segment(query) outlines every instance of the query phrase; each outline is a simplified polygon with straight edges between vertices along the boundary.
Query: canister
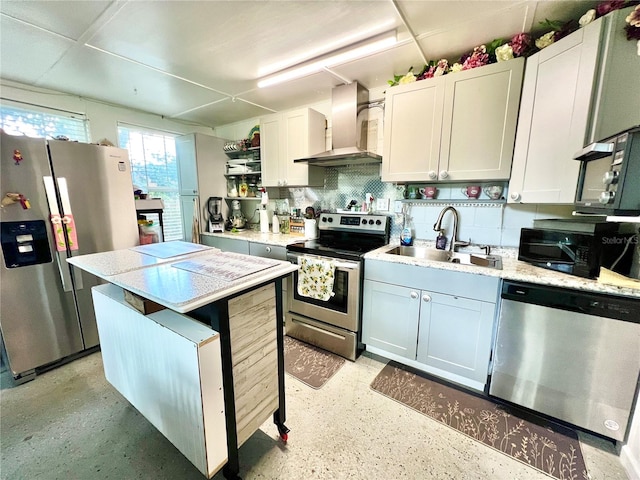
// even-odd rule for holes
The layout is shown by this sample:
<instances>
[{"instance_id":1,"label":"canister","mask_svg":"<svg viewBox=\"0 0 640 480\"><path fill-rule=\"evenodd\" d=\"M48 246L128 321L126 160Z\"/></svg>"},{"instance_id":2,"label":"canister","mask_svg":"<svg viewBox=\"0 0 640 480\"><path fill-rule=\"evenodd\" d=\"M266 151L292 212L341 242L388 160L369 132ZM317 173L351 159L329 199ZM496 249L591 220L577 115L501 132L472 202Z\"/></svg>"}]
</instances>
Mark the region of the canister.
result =
<instances>
[{"instance_id":1,"label":"canister","mask_svg":"<svg viewBox=\"0 0 640 480\"><path fill-rule=\"evenodd\" d=\"M316 219L304 219L304 229L305 237L311 239L318 239L317 223Z\"/></svg>"}]
</instances>

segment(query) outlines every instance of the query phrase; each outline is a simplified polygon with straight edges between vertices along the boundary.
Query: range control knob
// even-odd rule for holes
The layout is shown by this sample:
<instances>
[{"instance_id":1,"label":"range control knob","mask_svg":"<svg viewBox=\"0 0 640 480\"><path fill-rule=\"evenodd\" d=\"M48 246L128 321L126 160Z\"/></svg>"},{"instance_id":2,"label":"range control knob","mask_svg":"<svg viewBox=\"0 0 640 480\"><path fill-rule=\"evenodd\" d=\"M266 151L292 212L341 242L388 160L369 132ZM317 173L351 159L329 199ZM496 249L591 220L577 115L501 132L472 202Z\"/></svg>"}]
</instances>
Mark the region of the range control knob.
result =
<instances>
[{"instance_id":1,"label":"range control knob","mask_svg":"<svg viewBox=\"0 0 640 480\"><path fill-rule=\"evenodd\" d=\"M604 175L602 180L603 184L608 185L617 183L619 175L619 171L606 171Z\"/></svg>"},{"instance_id":2,"label":"range control knob","mask_svg":"<svg viewBox=\"0 0 640 480\"><path fill-rule=\"evenodd\" d=\"M368 223L370 224L368 225L373 225L374 224L374 220L370 219Z\"/></svg>"},{"instance_id":3,"label":"range control knob","mask_svg":"<svg viewBox=\"0 0 640 480\"><path fill-rule=\"evenodd\" d=\"M364 225L368 224L367 223L367 220L365 219L364 219L360 222Z\"/></svg>"},{"instance_id":4,"label":"range control knob","mask_svg":"<svg viewBox=\"0 0 640 480\"><path fill-rule=\"evenodd\" d=\"M382 224L381 220L376 220L375 224L377 225L381 225Z\"/></svg>"},{"instance_id":5,"label":"range control knob","mask_svg":"<svg viewBox=\"0 0 640 480\"><path fill-rule=\"evenodd\" d=\"M605 191L607 192L602 192L599 197L599 203L606 205L607 204L613 203L615 196L615 192L609 191Z\"/></svg>"},{"instance_id":6,"label":"range control knob","mask_svg":"<svg viewBox=\"0 0 640 480\"><path fill-rule=\"evenodd\" d=\"M330 223L334 222L333 221L333 217L328 217L327 221Z\"/></svg>"},{"instance_id":7,"label":"range control knob","mask_svg":"<svg viewBox=\"0 0 640 480\"><path fill-rule=\"evenodd\" d=\"M321 220L323 222L327 222L327 217L322 217Z\"/></svg>"}]
</instances>

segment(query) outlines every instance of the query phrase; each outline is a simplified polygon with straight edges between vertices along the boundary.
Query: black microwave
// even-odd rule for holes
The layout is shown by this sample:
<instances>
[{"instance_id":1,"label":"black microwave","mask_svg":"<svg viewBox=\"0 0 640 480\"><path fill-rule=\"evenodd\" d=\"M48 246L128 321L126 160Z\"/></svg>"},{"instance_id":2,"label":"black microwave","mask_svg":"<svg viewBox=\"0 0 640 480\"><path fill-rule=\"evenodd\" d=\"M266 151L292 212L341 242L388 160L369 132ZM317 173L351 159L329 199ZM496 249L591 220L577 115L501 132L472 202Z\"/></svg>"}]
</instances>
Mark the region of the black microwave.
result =
<instances>
[{"instance_id":1,"label":"black microwave","mask_svg":"<svg viewBox=\"0 0 640 480\"><path fill-rule=\"evenodd\" d=\"M619 233L618 224L604 222L589 224L578 224L578 228L566 227L561 221L558 226L551 225L551 228L522 228L521 233L518 254L518 259L539 267L587 278L598 278L601 266L627 276L631 269L637 236L632 233Z\"/></svg>"},{"instance_id":2,"label":"black microwave","mask_svg":"<svg viewBox=\"0 0 640 480\"><path fill-rule=\"evenodd\" d=\"M576 154L574 158L582 161L579 177L575 202L576 212L606 215L640 215L640 126L636 126L611 137L590 145Z\"/></svg>"}]
</instances>

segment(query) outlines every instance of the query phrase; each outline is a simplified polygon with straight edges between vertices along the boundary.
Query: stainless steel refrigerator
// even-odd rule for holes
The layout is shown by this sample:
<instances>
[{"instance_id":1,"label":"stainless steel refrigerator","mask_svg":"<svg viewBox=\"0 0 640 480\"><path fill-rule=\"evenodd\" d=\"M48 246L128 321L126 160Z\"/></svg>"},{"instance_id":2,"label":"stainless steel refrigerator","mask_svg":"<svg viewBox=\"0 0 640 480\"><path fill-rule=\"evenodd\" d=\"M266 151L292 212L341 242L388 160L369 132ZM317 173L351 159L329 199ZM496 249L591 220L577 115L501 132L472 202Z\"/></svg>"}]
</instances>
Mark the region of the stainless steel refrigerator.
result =
<instances>
[{"instance_id":1,"label":"stainless steel refrigerator","mask_svg":"<svg viewBox=\"0 0 640 480\"><path fill-rule=\"evenodd\" d=\"M68 257L131 247L139 243L134 197L128 152L119 148L8 135L3 132L1 139L0 184L2 200L0 215L2 262L0 285L0 328L3 344L3 357L17 382L31 379L39 370L96 346L99 342L91 296L91 287L100 283L99 279L66 263Z\"/></svg>"}]
</instances>

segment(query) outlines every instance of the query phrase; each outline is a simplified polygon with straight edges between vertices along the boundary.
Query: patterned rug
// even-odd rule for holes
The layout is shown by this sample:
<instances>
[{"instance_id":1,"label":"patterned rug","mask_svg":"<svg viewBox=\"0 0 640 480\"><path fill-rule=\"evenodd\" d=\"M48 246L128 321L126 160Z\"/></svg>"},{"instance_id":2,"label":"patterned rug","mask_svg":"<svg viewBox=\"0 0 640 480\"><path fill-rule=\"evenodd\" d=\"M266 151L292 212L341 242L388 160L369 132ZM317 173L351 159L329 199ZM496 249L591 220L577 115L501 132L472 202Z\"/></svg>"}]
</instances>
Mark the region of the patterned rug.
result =
<instances>
[{"instance_id":1,"label":"patterned rug","mask_svg":"<svg viewBox=\"0 0 640 480\"><path fill-rule=\"evenodd\" d=\"M315 389L321 388L345 363L345 359L327 351L319 348L299 341L290 337L284 336L284 349L285 371L305 384Z\"/></svg>"},{"instance_id":2,"label":"patterned rug","mask_svg":"<svg viewBox=\"0 0 640 480\"><path fill-rule=\"evenodd\" d=\"M532 423L519 417L509 408L486 399L428 379L419 372L394 362L389 362L378 375L371 384L372 389L417 411L449 426L466 435L557 479L568 480L589 478L576 434L573 430L548 422L543 426Z\"/></svg>"}]
</instances>

